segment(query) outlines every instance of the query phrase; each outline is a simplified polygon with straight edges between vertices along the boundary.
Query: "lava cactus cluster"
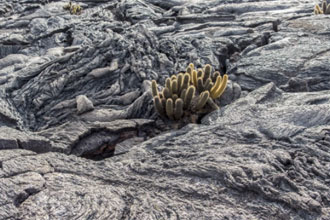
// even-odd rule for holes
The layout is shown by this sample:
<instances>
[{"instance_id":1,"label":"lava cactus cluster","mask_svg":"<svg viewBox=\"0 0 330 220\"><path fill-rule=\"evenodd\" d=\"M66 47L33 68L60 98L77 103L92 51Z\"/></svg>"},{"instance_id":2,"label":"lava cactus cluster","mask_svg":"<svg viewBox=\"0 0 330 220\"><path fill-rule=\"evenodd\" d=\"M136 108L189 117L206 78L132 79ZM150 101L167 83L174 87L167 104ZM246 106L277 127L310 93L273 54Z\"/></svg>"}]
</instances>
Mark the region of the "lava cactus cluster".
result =
<instances>
[{"instance_id":1,"label":"lava cactus cluster","mask_svg":"<svg viewBox=\"0 0 330 220\"><path fill-rule=\"evenodd\" d=\"M77 5L73 4L72 4L71 0L68 4L63 7L64 10L67 10L71 12L69 13L76 15L80 15L82 13L82 9L80 5L76 4Z\"/></svg>"},{"instance_id":2,"label":"lava cactus cluster","mask_svg":"<svg viewBox=\"0 0 330 220\"><path fill-rule=\"evenodd\" d=\"M188 116L204 114L210 112L219 108L214 101L222 95L227 85L228 77L225 73L222 77L218 71L212 72L212 68L210 64L205 65L203 69L195 69L194 64L190 63L185 72L174 75L166 79L164 88L160 91L158 91L158 87L156 82L154 79L151 86L154 104L155 108L159 114L172 120L179 120Z\"/></svg>"},{"instance_id":3,"label":"lava cactus cluster","mask_svg":"<svg viewBox=\"0 0 330 220\"><path fill-rule=\"evenodd\" d=\"M328 4L326 0L323 0L322 5L321 3L321 7L317 4L314 9L314 13L317 14L330 14L330 4Z\"/></svg>"}]
</instances>

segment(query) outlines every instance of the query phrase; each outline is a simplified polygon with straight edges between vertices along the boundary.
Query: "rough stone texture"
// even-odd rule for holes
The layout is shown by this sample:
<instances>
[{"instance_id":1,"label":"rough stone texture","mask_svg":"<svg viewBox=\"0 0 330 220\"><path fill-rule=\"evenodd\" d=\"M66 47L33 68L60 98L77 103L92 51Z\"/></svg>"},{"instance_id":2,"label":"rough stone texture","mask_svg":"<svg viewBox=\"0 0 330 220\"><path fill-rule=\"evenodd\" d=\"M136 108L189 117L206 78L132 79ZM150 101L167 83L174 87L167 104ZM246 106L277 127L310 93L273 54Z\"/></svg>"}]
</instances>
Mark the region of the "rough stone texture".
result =
<instances>
[{"instance_id":1,"label":"rough stone texture","mask_svg":"<svg viewBox=\"0 0 330 220\"><path fill-rule=\"evenodd\" d=\"M74 3L83 6L82 15L72 15L62 8L69 2L38 0L1 0L0 8L0 219L250 219L281 219L330 220L330 64L329 15L313 15L314 1L276 0L272 1L206 0L120 0L83 0ZM200 124L189 124L177 130L175 125L161 120L154 111L149 86L154 78L161 86L168 76L183 70L191 61L199 66L209 63L223 74L228 73L230 81L225 92L219 102L221 109L203 117ZM93 110L78 115L76 97L87 97L95 105Z\"/></svg>"},{"instance_id":2,"label":"rough stone texture","mask_svg":"<svg viewBox=\"0 0 330 220\"><path fill-rule=\"evenodd\" d=\"M76 98L77 108L77 112L78 114L82 114L89 111L93 110L94 108L92 101L88 99L85 95L80 95Z\"/></svg>"}]
</instances>

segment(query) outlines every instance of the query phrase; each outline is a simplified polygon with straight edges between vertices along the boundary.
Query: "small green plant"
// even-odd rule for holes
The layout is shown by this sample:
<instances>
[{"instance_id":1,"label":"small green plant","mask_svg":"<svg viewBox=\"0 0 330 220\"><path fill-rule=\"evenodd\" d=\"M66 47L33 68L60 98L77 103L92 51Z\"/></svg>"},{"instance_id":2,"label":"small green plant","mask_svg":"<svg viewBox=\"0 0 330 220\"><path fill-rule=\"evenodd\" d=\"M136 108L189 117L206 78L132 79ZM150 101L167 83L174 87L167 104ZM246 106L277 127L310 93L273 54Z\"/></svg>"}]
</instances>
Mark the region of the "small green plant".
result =
<instances>
[{"instance_id":1,"label":"small green plant","mask_svg":"<svg viewBox=\"0 0 330 220\"><path fill-rule=\"evenodd\" d=\"M316 4L314 10L314 14L330 14L330 4L328 4L326 0L323 0L323 1L320 7L317 3L317 6Z\"/></svg>"},{"instance_id":2,"label":"small green plant","mask_svg":"<svg viewBox=\"0 0 330 220\"><path fill-rule=\"evenodd\" d=\"M71 0L68 4L63 7L64 10L69 10L71 14L78 15L80 15L82 12L82 7L80 5L76 4L77 5L72 4Z\"/></svg>"},{"instance_id":3,"label":"small green plant","mask_svg":"<svg viewBox=\"0 0 330 220\"><path fill-rule=\"evenodd\" d=\"M173 75L165 80L165 85L161 92L158 91L157 84L155 80L152 81L151 88L155 108L159 114L172 120L179 120L188 116L198 116L202 114L210 112L219 108L214 101L222 95L227 85L228 77L226 73L222 78L220 73L216 71L212 74L212 68L209 64L205 65L203 69L195 69L193 64L191 62L187 68L185 73L180 73L176 75Z\"/></svg>"}]
</instances>

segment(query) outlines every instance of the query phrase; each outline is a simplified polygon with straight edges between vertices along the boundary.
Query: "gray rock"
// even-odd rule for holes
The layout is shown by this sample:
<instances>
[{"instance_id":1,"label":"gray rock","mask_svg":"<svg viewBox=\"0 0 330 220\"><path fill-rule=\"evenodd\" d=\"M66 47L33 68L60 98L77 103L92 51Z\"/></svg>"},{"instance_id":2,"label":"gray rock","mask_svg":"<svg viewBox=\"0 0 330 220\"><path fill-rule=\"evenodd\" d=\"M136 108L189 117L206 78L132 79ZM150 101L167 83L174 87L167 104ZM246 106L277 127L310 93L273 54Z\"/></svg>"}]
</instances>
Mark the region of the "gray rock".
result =
<instances>
[{"instance_id":1,"label":"gray rock","mask_svg":"<svg viewBox=\"0 0 330 220\"><path fill-rule=\"evenodd\" d=\"M46 152L50 150L51 150L51 143L49 140L42 137L34 133L25 131L25 132L14 129L9 127L4 126L0 126L0 150L7 149L24 149L40 153Z\"/></svg>"},{"instance_id":2,"label":"gray rock","mask_svg":"<svg viewBox=\"0 0 330 220\"><path fill-rule=\"evenodd\" d=\"M84 0L77 2L83 9L82 14L74 15L63 9L67 2L39 0L2 0L0 8L0 219L252 219L279 219L330 220L330 142L329 134L330 110L329 23L326 15L313 15L314 2L281 1L199 0L146 0L98 1ZM162 86L168 76L183 71L191 61L199 68L209 63L222 74L228 73L230 81L222 97L217 102L221 109L204 116L198 124L187 124L183 126L164 120L155 112L150 91L150 82L155 79Z\"/></svg>"},{"instance_id":3,"label":"gray rock","mask_svg":"<svg viewBox=\"0 0 330 220\"><path fill-rule=\"evenodd\" d=\"M19 63L25 63L28 58L27 56L20 54L11 54L13 55L9 55L4 58L0 59L0 67L1 69L6 67L12 65Z\"/></svg>"},{"instance_id":4,"label":"gray rock","mask_svg":"<svg viewBox=\"0 0 330 220\"><path fill-rule=\"evenodd\" d=\"M91 101L84 95L79 95L79 97L78 95L76 99L77 107L77 112L78 114L82 114L89 111L93 110L94 108L92 101Z\"/></svg>"}]
</instances>

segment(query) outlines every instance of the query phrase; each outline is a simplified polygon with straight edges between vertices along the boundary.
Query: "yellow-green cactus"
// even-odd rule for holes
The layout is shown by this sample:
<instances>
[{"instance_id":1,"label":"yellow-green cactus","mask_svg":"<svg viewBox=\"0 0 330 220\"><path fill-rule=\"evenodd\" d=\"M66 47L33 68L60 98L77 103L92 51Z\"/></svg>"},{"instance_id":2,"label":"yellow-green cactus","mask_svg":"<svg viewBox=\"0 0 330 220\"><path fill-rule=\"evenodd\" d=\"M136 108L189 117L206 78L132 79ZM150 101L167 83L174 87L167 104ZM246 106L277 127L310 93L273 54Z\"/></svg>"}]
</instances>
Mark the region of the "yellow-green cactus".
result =
<instances>
[{"instance_id":1,"label":"yellow-green cactus","mask_svg":"<svg viewBox=\"0 0 330 220\"><path fill-rule=\"evenodd\" d=\"M167 99L172 97L172 95L169 89L168 88L164 88L163 93L164 98Z\"/></svg>"},{"instance_id":2,"label":"yellow-green cactus","mask_svg":"<svg viewBox=\"0 0 330 220\"><path fill-rule=\"evenodd\" d=\"M189 106L193 98L195 92L195 88L192 84L186 91L184 95L184 108L186 108L186 110Z\"/></svg>"},{"instance_id":3,"label":"yellow-green cactus","mask_svg":"<svg viewBox=\"0 0 330 220\"><path fill-rule=\"evenodd\" d=\"M211 108L213 110L218 110L219 108L217 104L215 103L211 97L209 97L207 101L207 103Z\"/></svg>"},{"instance_id":4,"label":"yellow-green cactus","mask_svg":"<svg viewBox=\"0 0 330 220\"><path fill-rule=\"evenodd\" d=\"M198 93L202 93L204 90L203 82L203 78L202 77L198 77L197 82L197 89Z\"/></svg>"},{"instance_id":5,"label":"yellow-green cactus","mask_svg":"<svg viewBox=\"0 0 330 220\"><path fill-rule=\"evenodd\" d=\"M220 83L218 87L214 87L214 90L212 87L211 92L211 97L214 99L219 98L223 93L224 92L227 85L228 77L228 75L224 74L226 75L224 75L222 80L220 80Z\"/></svg>"},{"instance_id":6,"label":"yellow-green cactus","mask_svg":"<svg viewBox=\"0 0 330 220\"><path fill-rule=\"evenodd\" d=\"M181 92L180 97L183 101L185 98L187 89L183 89Z\"/></svg>"},{"instance_id":7,"label":"yellow-green cactus","mask_svg":"<svg viewBox=\"0 0 330 220\"><path fill-rule=\"evenodd\" d=\"M179 73L177 78L178 86L177 84L178 90L179 92L181 87L182 87L183 83L183 74L181 73Z\"/></svg>"},{"instance_id":8,"label":"yellow-green cactus","mask_svg":"<svg viewBox=\"0 0 330 220\"><path fill-rule=\"evenodd\" d=\"M71 14L77 15L81 14L82 10L82 7L80 5L76 5L72 4L71 0L68 4L63 7L64 10L66 10L70 11Z\"/></svg>"},{"instance_id":9,"label":"yellow-green cactus","mask_svg":"<svg viewBox=\"0 0 330 220\"><path fill-rule=\"evenodd\" d=\"M314 14L330 14L330 4L328 4L326 0L323 0L323 1L320 7L317 3L317 5L315 5L314 10Z\"/></svg>"},{"instance_id":10,"label":"yellow-green cactus","mask_svg":"<svg viewBox=\"0 0 330 220\"><path fill-rule=\"evenodd\" d=\"M204 68L203 81L204 83L210 78L212 69L211 65L207 64L206 64Z\"/></svg>"},{"instance_id":11,"label":"yellow-green cactus","mask_svg":"<svg viewBox=\"0 0 330 220\"><path fill-rule=\"evenodd\" d=\"M170 98L166 100L166 112L167 116L171 119L173 119L173 110L174 112L173 100Z\"/></svg>"},{"instance_id":12,"label":"yellow-green cactus","mask_svg":"<svg viewBox=\"0 0 330 220\"><path fill-rule=\"evenodd\" d=\"M181 98L177 98L179 99L176 99L175 103L174 116L175 119L178 120L182 117L183 113L183 100Z\"/></svg>"},{"instance_id":13,"label":"yellow-green cactus","mask_svg":"<svg viewBox=\"0 0 330 220\"><path fill-rule=\"evenodd\" d=\"M154 99L154 105L157 111L162 115L164 115L163 105L162 104L161 100L159 96L155 96Z\"/></svg>"},{"instance_id":14,"label":"yellow-green cactus","mask_svg":"<svg viewBox=\"0 0 330 220\"><path fill-rule=\"evenodd\" d=\"M172 80L171 86L172 92L172 94L176 94L178 91L178 86L177 79L173 79L175 80Z\"/></svg>"},{"instance_id":15,"label":"yellow-green cactus","mask_svg":"<svg viewBox=\"0 0 330 220\"><path fill-rule=\"evenodd\" d=\"M183 79L183 83L180 89L181 89L181 91L188 88L189 87L190 77L190 76L187 72L185 75L184 73Z\"/></svg>"},{"instance_id":16,"label":"yellow-green cactus","mask_svg":"<svg viewBox=\"0 0 330 220\"><path fill-rule=\"evenodd\" d=\"M193 84L196 88L197 86L197 71L195 70L193 70L191 74L193 74L191 76L193 80L192 81Z\"/></svg>"},{"instance_id":17,"label":"yellow-green cactus","mask_svg":"<svg viewBox=\"0 0 330 220\"><path fill-rule=\"evenodd\" d=\"M204 89L208 91L210 91L210 90L213 86L213 84L211 78L208 78L204 84Z\"/></svg>"},{"instance_id":18,"label":"yellow-green cactus","mask_svg":"<svg viewBox=\"0 0 330 220\"><path fill-rule=\"evenodd\" d=\"M196 107L197 110L200 110L204 107L207 102L207 101L210 96L210 95L209 91L205 91L203 92L199 95L199 99L197 104Z\"/></svg>"},{"instance_id":19,"label":"yellow-green cactus","mask_svg":"<svg viewBox=\"0 0 330 220\"><path fill-rule=\"evenodd\" d=\"M80 14L82 9L81 6L77 5L75 5L71 8L70 13L72 14L76 14L74 15L79 14Z\"/></svg>"},{"instance_id":20,"label":"yellow-green cactus","mask_svg":"<svg viewBox=\"0 0 330 220\"><path fill-rule=\"evenodd\" d=\"M152 80L152 93L153 97L160 95L158 93L157 84L155 80Z\"/></svg>"},{"instance_id":21,"label":"yellow-green cactus","mask_svg":"<svg viewBox=\"0 0 330 220\"><path fill-rule=\"evenodd\" d=\"M172 98L174 102L180 97L176 94L173 94L172 97Z\"/></svg>"},{"instance_id":22,"label":"yellow-green cactus","mask_svg":"<svg viewBox=\"0 0 330 220\"><path fill-rule=\"evenodd\" d=\"M153 80L151 84L152 96L153 94L155 108L160 115L167 117L172 120L179 120L185 116L194 115L198 117L198 115L215 110L219 108L213 99L219 98L225 90L228 81L228 77L225 73L223 77L221 77L219 72L215 71L212 75L212 67L208 64L204 66L204 68L195 69L194 64L190 63L186 69L186 73L180 73L177 75L173 75L165 80L165 86L161 92L158 92L157 87L157 83Z\"/></svg>"}]
</instances>

